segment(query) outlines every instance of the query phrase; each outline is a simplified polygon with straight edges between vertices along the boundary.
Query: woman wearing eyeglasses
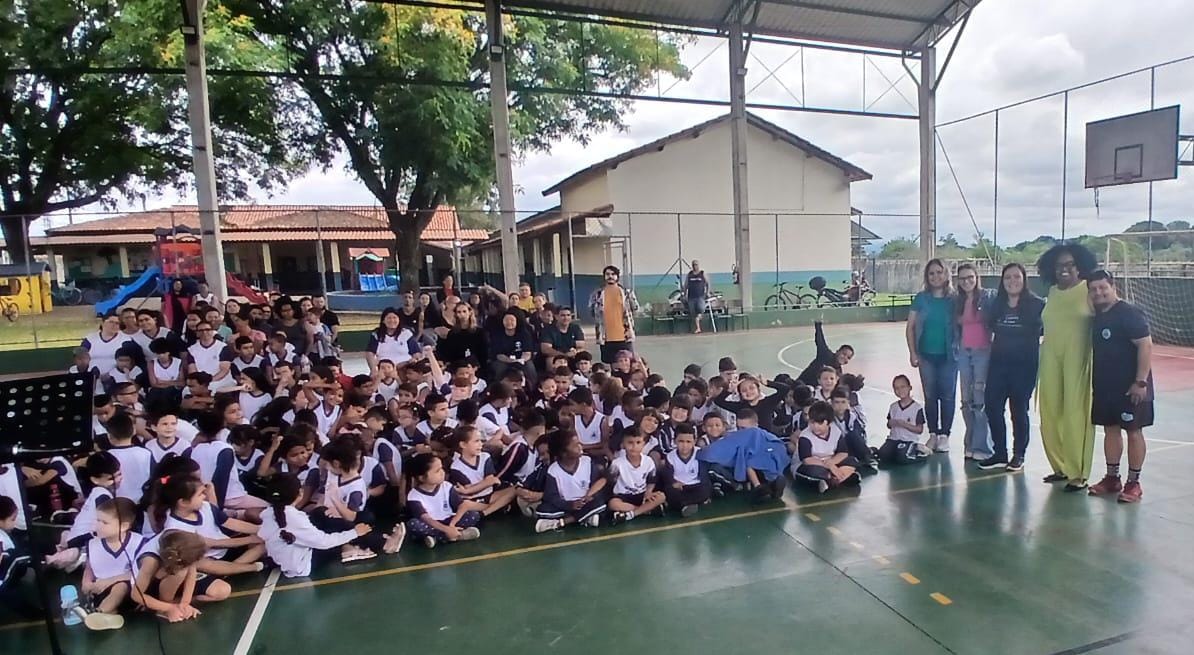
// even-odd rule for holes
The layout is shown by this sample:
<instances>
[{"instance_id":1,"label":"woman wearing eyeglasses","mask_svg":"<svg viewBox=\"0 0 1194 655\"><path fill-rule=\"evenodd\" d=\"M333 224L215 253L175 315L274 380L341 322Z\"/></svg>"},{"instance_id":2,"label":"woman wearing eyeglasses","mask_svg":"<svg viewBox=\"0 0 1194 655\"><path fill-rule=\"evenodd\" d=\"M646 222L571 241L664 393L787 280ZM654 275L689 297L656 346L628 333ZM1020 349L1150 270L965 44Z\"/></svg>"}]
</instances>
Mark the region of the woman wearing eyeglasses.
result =
<instances>
[{"instance_id":1,"label":"woman wearing eyeglasses","mask_svg":"<svg viewBox=\"0 0 1194 655\"><path fill-rule=\"evenodd\" d=\"M1075 243L1061 243L1048 250L1037 262L1038 273L1049 289L1042 317L1044 336L1041 347L1038 389L1042 442L1053 473L1043 479L1046 483L1066 482L1065 491L1079 491L1086 488L1092 465L1094 440L1091 412L1092 393L1091 386L1092 357L1090 328L1093 312L1089 303L1085 277L1097 267L1097 260L1091 251Z\"/></svg>"}]
</instances>

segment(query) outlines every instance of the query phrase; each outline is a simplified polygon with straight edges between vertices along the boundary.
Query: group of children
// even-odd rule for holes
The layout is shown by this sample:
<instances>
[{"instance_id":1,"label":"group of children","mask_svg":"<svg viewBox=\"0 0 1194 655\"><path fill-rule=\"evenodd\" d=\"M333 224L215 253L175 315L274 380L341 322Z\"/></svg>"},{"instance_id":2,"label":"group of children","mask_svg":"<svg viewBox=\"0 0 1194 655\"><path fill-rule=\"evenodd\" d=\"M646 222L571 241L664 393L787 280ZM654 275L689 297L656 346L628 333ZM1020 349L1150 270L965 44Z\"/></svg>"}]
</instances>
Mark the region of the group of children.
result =
<instances>
[{"instance_id":1,"label":"group of children","mask_svg":"<svg viewBox=\"0 0 1194 655\"><path fill-rule=\"evenodd\" d=\"M106 376L94 401L94 451L72 460L56 457L0 471L0 537L9 559L20 552L28 520L39 519L62 525L62 537L48 564L70 571L84 567L81 587L88 602L76 610L93 630L123 626L122 610L137 605L173 622L197 617L196 605L229 597L228 577L277 566L285 576L307 576L325 560L358 561L396 554L408 539L428 548L480 538L486 523L507 514L524 516L535 532L623 523L651 515L693 516L716 497L742 491L761 503L778 499L790 481L817 492L856 484L880 464L921 461L924 415L905 376L897 376L887 422L889 437L879 449L867 445L867 420L857 397L864 379L821 365L813 387L783 374L770 380L739 371L730 357L720 360L718 374L705 379L699 365L690 365L674 390L635 353L619 351L611 364L595 363L588 354L549 358L531 385L522 369L509 367L499 376L487 376L475 359L442 363L428 346L401 363L382 357L373 375L346 375L335 358L312 361L288 354L285 340L270 337L265 344L232 336L235 354L220 385L210 373L191 366L179 394L153 393L162 387ZM173 353L149 343L164 368ZM15 500L23 490L35 516Z\"/></svg>"}]
</instances>

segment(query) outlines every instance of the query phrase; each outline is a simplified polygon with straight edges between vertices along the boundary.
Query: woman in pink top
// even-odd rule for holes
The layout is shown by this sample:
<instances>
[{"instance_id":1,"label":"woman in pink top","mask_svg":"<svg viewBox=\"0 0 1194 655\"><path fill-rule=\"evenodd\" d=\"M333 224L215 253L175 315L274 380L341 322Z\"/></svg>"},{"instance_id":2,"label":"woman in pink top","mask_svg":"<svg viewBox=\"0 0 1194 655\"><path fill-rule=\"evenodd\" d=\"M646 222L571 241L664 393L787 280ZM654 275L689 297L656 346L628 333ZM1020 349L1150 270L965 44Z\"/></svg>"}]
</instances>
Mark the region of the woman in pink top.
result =
<instances>
[{"instance_id":1,"label":"woman in pink top","mask_svg":"<svg viewBox=\"0 0 1194 655\"><path fill-rule=\"evenodd\" d=\"M972 264L964 263L957 268L956 278L958 289L955 311L958 332L954 342L957 348L957 362L960 374L961 410L965 425L964 447L966 460L983 461L992 455L992 449L984 402L987 373L990 359L991 334L984 319L984 313L988 311L993 293L981 288L977 270Z\"/></svg>"}]
</instances>

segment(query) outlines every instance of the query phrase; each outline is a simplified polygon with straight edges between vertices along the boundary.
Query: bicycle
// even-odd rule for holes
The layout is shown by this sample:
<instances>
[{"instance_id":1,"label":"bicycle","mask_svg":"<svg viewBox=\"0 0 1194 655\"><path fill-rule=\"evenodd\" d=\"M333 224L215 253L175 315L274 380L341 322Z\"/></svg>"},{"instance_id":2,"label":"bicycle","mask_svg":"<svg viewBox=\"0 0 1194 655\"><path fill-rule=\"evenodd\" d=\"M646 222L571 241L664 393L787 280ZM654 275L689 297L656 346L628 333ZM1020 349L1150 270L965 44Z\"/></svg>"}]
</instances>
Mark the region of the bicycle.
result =
<instances>
[{"instance_id":1,"label":"bicycle","mask_svg":"<svg viewBox=\"0 0 1194 655\"><path fill-rule=\"evenodd\" d=\"M764 310L799 309L810 307L814 305L817 297L812 294L800 293L804 285L796 285L796 292L786 288L786 282L780 282L772 286L777 290L764 300Z\"/></svg>"},{"instance_id":2,"label":"bicycle","mask_svg":"<svg viewBox=\"0 0 1194 655\"><path fill-rule=\"evenodd\" d=\"M817 307L836 306L868 306L872 304L877 294L864 283L860 284L851 284L844 292L828 287L824 278L817 276L810 280L809 285L817 292L812 301ZM842 284L847 284L844 280Z\"/></svg>"},{"instance_id":3,"label":"bicycle","mask_svg":"<svg viewBox=\"0 0 1194 655\"><path fill-rule=\"evenodd\" d=\"M77 287L75 282L72 280L51 290L52 304L66 306L75 306L80 304L83 299L83 292Z\"/></svg>"},{"instance_id":4,"label":"bicycle","mask_svg":"<svg viewBox=\"0 0 1194 655\"><path fill-rule=\"evenodd\" d=\"M16 322L20 315L19 307L15 301L8 297L4 296L0 296L0 313L10 322Z\"/></svg>"}]
</instances>

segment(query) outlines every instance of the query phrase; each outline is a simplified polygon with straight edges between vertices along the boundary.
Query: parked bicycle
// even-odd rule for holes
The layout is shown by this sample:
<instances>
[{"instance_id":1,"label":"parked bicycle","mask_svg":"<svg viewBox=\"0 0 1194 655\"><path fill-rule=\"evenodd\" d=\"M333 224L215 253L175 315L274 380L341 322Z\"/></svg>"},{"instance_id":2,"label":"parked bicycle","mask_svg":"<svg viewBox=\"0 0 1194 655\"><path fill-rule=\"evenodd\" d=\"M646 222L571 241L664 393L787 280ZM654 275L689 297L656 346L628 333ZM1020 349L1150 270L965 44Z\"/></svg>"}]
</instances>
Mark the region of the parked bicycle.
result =
<instances>
[{"instance_id":1,"label":"parked bicycle","mask_svg":"<svg viewBox=\"0 0 1194 655\"><path fill-rule=\"evenodd\" d=\"M872 304L877 294L869 287L864 278L857 279L843 291L829 287L825 279L820 276L816 276L809 280L809 286L816 291L816 295L812 295L812 304L818 307L835 306L868 306ZM844 280L842 284L847 284Z\"/></svg>"},{"instance_id":2,"label":"parked bicycle","mask_svg":"<svg viewBox=\"0 0 1194 655\"><path fill-rule=\"evenodd\" d=\"M63 306L75 306L80 304L83 300L83 292L78 288L72 279L63 284L58 285L51 290L51 295L53 304Z\"/></svg>"},{"instance_id":3,"label":"parked bicycle","mask_svg":"<svg viewBox=\"0 0 1194 655\"><path fill-rule=\"evenodd\" d=\"M20 315L19 307L16 302L9 297L5 296L0 296L0 313L10 322L16 322Z\"/></svg>"},{"instance_id":4,"label":"parked bicycle","mask_svg":"<svg viewBox=\"0 0 1194 655\"><path fill-rule=\"evenodd\" d=\"M787 282L780 282L772 286L777 290L764 300L764 310L799 309L813 307L816 303L817 295L801 292L803 285L796 285L796 291L791 290L786 287Z\"/></svg>"}]
</instances>

